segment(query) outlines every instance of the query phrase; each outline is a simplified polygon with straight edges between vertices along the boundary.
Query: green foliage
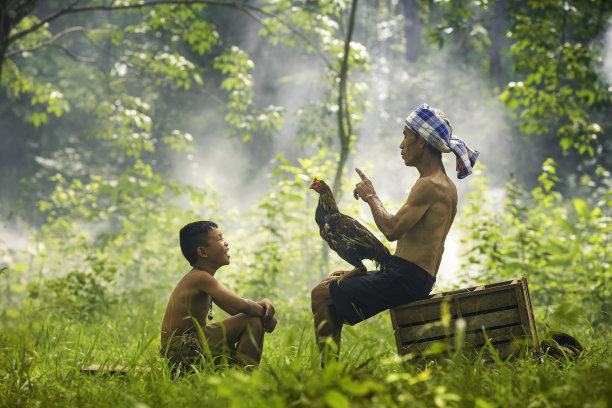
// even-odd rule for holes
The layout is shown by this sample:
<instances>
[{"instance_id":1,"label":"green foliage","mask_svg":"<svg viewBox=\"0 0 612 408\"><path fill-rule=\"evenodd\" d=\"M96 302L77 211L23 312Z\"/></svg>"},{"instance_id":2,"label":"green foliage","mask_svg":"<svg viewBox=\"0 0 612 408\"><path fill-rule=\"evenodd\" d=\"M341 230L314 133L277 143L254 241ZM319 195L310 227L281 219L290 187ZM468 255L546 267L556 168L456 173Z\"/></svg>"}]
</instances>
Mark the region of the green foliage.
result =
<instances>
[{"instance_id":1,"label":"green foliage","mask_svg":"<svg viewBox=\"0 0 612 408\"><path fill-rule=\"evenodd\" d=\"M54 176L55 189L48 199L39 202L40 211L46 215L46 224L32 236L39 248L28 268L40 271L38 277L25 275L21 284L27 284L31 295L60 309L77 310L81 313L91 312L87 304L96 309L106 301L110 302L117 295L130 290L145 291L167 286L172 276L185 265L178 249L178 230L191 220L209 216L221 221L222 215L216 214L218 206L215 194L209 189L205 191L163 180L159 174L153 173L150 166L138 161L134 167L116 179L93 177L87 182L76 179L69 182L60 175ZM24 273L12 266L11 273ZM188 206L174 203L178 198ZM108 292L109 285L116 289Z\"/></svg>"},{"instance_id":2,"label":"green foliage","mask_svg":"<svg viewBox=\"0 0 612 408\"><path fill-rule=\"evenodd\" d=\"M9 60L5 62L3 69L3 76L0 85L6 88L9 98L17 99L23 94L31 94L30 103L32 110L24 114L24 120L38 127L48 122L48 114L52 114L56 117L61 117L63 113L70 111L70 106L62 92L50 83L43 83L32 78L28 78L20 71L16 64Z\"/></svg>"},{"instance_id":3,"label":"green foliage","mask_svg":"<svg viewBox=\"0 0 612 408\"><path fill-rule=\"evenodd\" d=\"M465 265L470 273L476 273L480 280L493 281L525 276L529 279L530 288L536 307L541 309L542 317L554 312L561 319L554 324L575 323L569 312L574 311L594 325L610 325L612 291L608 283L612 275L610 241L612 230L610 212L610 184L607 191L593 191L593 196L586 201L580 198L567 198L553 190L557 182L555 163L548 159L543 166L543 172L539 179L539 187L527 193L511 179L506 186L503 208L492 207L483 179L477 182L474 190L468 197L468 203L462 210L465 230L469 233L464 240L468 257Z\"/></svg>"},{"instance_id":4,"label":"green foliage","mask_svg":"<svg viewBox=\"0 0 612 408\"><path fill-rule=\"evenodd\" d=\"M597 162L609 170L610 164L605 153L609 144L603 134L610 125L609 112L612 105L608 81L601 73L605 50L603 39L612 10L609 2L595 2L588 0L575 0L562 2L545 0L512 3L500 1L476 1L451 0L442 2L422 1L420 15L428 24L427 34L431 41L450 50L455 61L466 61L473 67L480 65L492 87L497 90L507 109L506 115L511 126L511 142L518 151L529 150L542 159L552 156L560 165L560 173L572 173L577 166L579 173L588 174L593 172L597 166L591 158L597 157ZM529 185L536 175L527 170L531 161L518 157L517 178ZM566 178L562 176L560 190L565 190ZM575 166L575 161L581 161L583 165Z\"/></svg>"},{"instance_id":5,"label":"green foliage","mask_svg":"<svg viewBox=\"0 0 612 408\"><path fill-rule=\"evenodd\" d=\"M587 0L524 2L506 7L502 2L419 1L421 21L431 40L450 50L458 71L481 67L499 91L517 128L511 130L512 140L526 140L529 147L554 143L594 158L595 173L566 179L554 160L546 160L536 188L529 191L509 179L502 206L477 168L468 202L457 218L464 223L466 253L464 281L490 282L527 275L539 325L575 332L589 324L594 327L581 337L589 352L578 362L553 363L527 355L511 362L467 360L458 355L441 365L424 365L398 358L387 313L353 328L345 326L341 360L321 370L308 308L310 287L331 271L347 266L320 239L314 219L317 195L307 187L315 176L331 183L337 161L339 74L350 1L277 1L240 4L264 26L260 33L273 46L285 45L306 62L304 71L279 80L288 82L303 74L322 97L298 106L296 148L287 153L270 152L284 123L285 110L254 87L258 72L267 69L226 33L236 31L234 16L224 16L228 9L198 4L170 4L101 15L81 14L45 26L13 43L3 66L2 89L8 99L0 103L15 123L28 122L25 141L36 145L34 157L18 158L28 169L24 210L40 216L24 251L0 245L0 406L133 405L166 406L476 406L480 407L610 405L611 362L608 354L611 305L610 209L612 202L609 170L600 154L608 122L609 94L597 73L598 39L610 10L603 1L598 15ZM235 255L217 279L244 298L269 297L277 306L280 324L268 338L261 368L251 374L238 369L205 370L186 378L174 378L158 359L159 324L172 286L188 268L178 249L178 229L194 219L213 219L222 225ZM373 105L378 111L377 133L395 133L393 118L403 117L406 104L426 100L434 105L474 91L461 75L441 94L433 84L448 74L446 59L435 49L407 62L405 52L404 31L400 2L359 2L356 39L351 42L346 100L352 126L349 146L375 152L389 136L358 142L358 130ZM209 183L194 188L172 180L173 149L180 158L203 142L186 124L190 108L200 117L210 99L234 138L266 154L251 163L257 169L275 155L268 187L244 212L226 208ZM91 363L152 366L152 373L133 372L120 379L83 376L77 369ZM463 112L486 133L488 118L477 117L475 107L490 106L489 100L468 100ZM347 187L337 196L342 212L358 217L365 208L360 202L341 200L351 192ZM494 52L500 52L501 76L493 79ZM14 30L25 30L40 20L29 15ZM302 49L319 57L323 69L303 57ZM571 195L558 193L562 183L575 187ZM6 135L16 144L22 134ZM193 126L211 126L204 119Z\"/></svg>"},{"instance_id":6,"label":"green foliage","mask_svg":"<svg viewBox=\"0 0 612 408\"><path fill-rule=\"evenodd\" d=\"M53 318L29 309L24 310L20 325L10 330L3 329L0 338L0 406L35 406L110 405L272 407L299 406L317 407L372 406L399 407L438 407L577 406L585 405L606 406L612 401L609 389L612 372L609 350L610 335L591 331L587 346L589 353L576 362L554 362L548 359L540 361L528 355L511 361L486 363L476 360L457 359L429 365L403 360L396 354L388 316L357 326L359 330L346 330L340 361L331 363L321 370L311 327L312 322L300 307L287 312L274 334L267 335L261 367L251 372L235 368L206 369L184 377L174 377L156 356L159 325L164 306L149 297L132 303L110 306L107 312L113 317L94 321L75 321L60 317ZM78 370L92 363L131 366L141 364L152 368L151 372L133 371L125 375L95 376L81 374Z\"/></svg>"},{"instance_id":7,"label":"green foliage","mask_svg":"<svg viewBox=\"0 0 612 408\"><path fill-rule=\"evenodd\" d=\"M66 315L71 315L80 320L94 319L99 314L103 314L111 305L117 301L117 294L111 290L111 286L116 283L116 274L118 269L116 263L107 259L87 259L87 266L81 270L73 270L62 276L40 282L37 285L33 283L28 285L29 297L39 299L41 305L45 305L45 310L59 312ZM99 253L94 256L101 256Z\"/></svg>"},{"instance_id":8,"label":"green foliage","mask_svg":"<svg viewBox=\"0 0 612 408\"><path fill-rule=\"evenodd\" d=\"M268 140L271 135L281 127L283 122L282 108L271 105L260 111L255 111L250 107L253 103L253 76L248 72L254 68L254 64L245 52L236 46L232 46L229 50L215 59L214 68L229 76L221 82L221 87L230 93L227 108L228 112L225 117L226 122L231 126L233 130L245 142L250 140L258 129L264 132L260 137Z\"/></svg>"}]
</instances>

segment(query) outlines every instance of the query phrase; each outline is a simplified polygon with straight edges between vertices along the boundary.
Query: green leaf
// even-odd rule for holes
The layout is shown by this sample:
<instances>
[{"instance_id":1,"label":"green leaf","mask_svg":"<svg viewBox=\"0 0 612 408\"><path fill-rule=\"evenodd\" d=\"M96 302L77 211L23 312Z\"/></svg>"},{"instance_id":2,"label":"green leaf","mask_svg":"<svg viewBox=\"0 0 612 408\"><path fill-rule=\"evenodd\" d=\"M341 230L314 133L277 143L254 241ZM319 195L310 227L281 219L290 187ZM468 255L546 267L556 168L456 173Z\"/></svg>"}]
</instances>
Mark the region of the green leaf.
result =
<instances>
[{"instance_id":1,"label":"green leaf","mask_svg":"<svg viewBox=\"0 0 612 408\"><path fill-rule=\"evenodd\" d=\"M588 206L584 200L576 198L574 198L573 201L574 207L576 211L580 216L582 218L587 221L591 219L591 212Z\"/></svg>"},{"instance_id":2,"label":"green leaf","mask_svg":"<svg viewBox=\"0 0 612 408\"><path fill-rule=\"evenodd\" d=\"M556 218L557 222L561 225L561 227L571 234L575 234L576 232L575 228L574 227L570 222L563 218L559 217Z\"/></svg>"},{"instance_id":3,"label":"green leaf","mask_svg":"<svg viewBox=\"0 0 612 408\"><path fill-rule=\"evenodd\" d=\"M335 390L330 390L326 392L324 399L327 405L332 408L350 408L351 406L349 399L345 396L339 392Z\"/></svg>"}]
</instances>

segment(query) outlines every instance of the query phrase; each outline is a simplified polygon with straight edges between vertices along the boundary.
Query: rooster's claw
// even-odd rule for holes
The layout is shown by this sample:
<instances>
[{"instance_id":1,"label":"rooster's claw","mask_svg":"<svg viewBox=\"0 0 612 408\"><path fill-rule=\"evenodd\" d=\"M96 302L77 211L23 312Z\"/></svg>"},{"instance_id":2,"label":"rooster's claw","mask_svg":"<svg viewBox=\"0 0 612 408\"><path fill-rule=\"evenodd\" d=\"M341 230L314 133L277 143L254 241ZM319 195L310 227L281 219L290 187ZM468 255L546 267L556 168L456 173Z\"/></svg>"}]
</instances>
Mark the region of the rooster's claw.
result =
<instances>
[{"instance_id":1,"label":"rooster's claw","mask_svg":"<svg viewBox=\"0 0 612 408\"><path fill-rule=\"evenodd\" d=\"M366 271L365 268L355 268L355 269L348 271L341 271L343 270L332 272L331 276L337 278L338 282L346 278L354 275L358 275L365 274Z\"/></svg>"}]
</instances>

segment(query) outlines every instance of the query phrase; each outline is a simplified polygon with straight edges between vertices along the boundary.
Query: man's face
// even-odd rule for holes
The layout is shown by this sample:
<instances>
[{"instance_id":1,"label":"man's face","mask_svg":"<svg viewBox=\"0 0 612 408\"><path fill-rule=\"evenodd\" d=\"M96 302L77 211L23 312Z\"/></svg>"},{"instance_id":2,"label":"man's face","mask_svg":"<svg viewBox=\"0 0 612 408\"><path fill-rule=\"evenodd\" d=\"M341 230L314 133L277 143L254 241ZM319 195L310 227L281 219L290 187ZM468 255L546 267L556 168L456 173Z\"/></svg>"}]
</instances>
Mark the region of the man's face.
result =
<instances>
[{"instance_id":1,"label":"man's face","mask_svg":"<svg viewBox=\"0 0 612 408\"><path fill-rule=\"evenodd\" d=\"M404 160L406 166L414 165L416 155L418 151L419 141L419 136L413 132L406 126L404 126L403 133L404 137L400 145L402 159Z\"/></svg>"},{"instance_id":2,"label":"man's face","mask_svg":"<svg viewBox=\"0 0 612 408\"><path fill-rule=\"evenodd\" d=\"M214 228L208 232L208 246L203 247L205 251L209 261L219 266L228 265L230 262L229 245L223 238L221 231L216 228Z\"/></svg>"}]
</instances>

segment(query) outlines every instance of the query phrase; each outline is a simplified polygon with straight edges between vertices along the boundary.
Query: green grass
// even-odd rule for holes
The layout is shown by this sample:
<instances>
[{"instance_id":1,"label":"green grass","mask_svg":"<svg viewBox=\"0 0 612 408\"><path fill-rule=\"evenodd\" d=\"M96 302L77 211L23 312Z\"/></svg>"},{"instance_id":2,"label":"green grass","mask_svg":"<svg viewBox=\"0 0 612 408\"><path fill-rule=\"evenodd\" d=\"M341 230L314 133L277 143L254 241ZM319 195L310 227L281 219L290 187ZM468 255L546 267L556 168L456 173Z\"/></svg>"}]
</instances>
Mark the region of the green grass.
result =
<instances>
[{"instance_id":1,"label":"green grass","mask_svg":"<svg viewBox=\"0 0 612 408\"><path fill-rule=\"evenodd\" d=\"M591 330L580 339L588 351L576 362L556 362L527 355L511 361L486 363L478 359L469 361L459 356L437 364L424 365L402 360L397 355L388 313L384 313L360 325L344 328L341 361L321 369L307 305L281 306L277 330L267 337L261 367L251 373L238 368L208 369L178 378L173 377L158 358L159 330L163 309L160 302L152 299L141 299L132 303L121 303L85 320L23 308L21 318L3 322L0 337L0 406L14 407L27 406L117 406L279 407L296 406L319 407L379 406L400 407L607 407L612 405L612 358L609 353L610 337ZM154 368L150 373L136 372L108 377L81 374L79 369L93 363L130 365L141 364Z\"/></svg>"}]
</instances>

